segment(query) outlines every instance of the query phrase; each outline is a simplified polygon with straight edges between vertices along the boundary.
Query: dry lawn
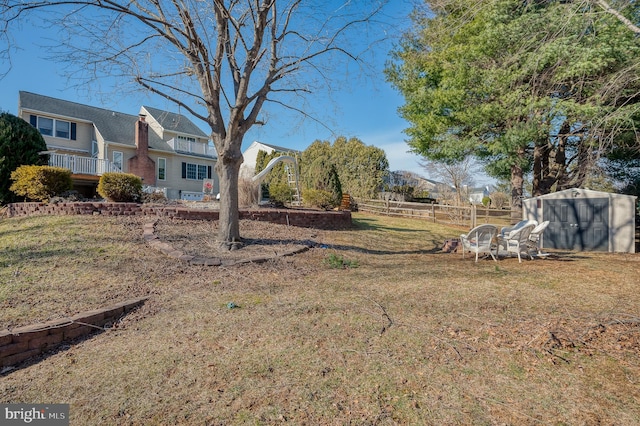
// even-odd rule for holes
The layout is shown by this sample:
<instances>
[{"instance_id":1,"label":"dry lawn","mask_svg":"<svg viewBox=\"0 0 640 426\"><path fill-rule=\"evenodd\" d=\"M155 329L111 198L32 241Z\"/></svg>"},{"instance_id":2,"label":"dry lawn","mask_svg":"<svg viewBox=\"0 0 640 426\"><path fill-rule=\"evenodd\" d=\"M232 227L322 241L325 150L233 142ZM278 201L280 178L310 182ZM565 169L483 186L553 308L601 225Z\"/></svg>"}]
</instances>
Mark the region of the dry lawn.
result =
<instances>
[{"instance_id":1,"label":"dry lawn","mask_svg":"<svg viewBox=\"0 0 640 426\"><path fill-rule=\"evenodd\" d=\"M478 261L439 251L445 238L456 236L462 231L421 221L354 214L354 229L347 231L322 231L243 221L242 232L254 244L238 252L272 251L274 246L312 242L313 248L302 254L265 263L223 267L197 267L174 261L144 245L141 218L51 217L4 219L0 222L0 328L13 327L72 314L149 293L150 301L109 330L0 375L0 402L71 403L71 425L268 424L324 425L459 424L580 424L635 425L640 417L640 255L557 252L550 259L518 262L516 258ZM214 251L210 236L215 224L203 222L158 223L157 235L186 250L202 253ZM338 258L358 267L333 268Z\"/></svg>"}]
</instances>

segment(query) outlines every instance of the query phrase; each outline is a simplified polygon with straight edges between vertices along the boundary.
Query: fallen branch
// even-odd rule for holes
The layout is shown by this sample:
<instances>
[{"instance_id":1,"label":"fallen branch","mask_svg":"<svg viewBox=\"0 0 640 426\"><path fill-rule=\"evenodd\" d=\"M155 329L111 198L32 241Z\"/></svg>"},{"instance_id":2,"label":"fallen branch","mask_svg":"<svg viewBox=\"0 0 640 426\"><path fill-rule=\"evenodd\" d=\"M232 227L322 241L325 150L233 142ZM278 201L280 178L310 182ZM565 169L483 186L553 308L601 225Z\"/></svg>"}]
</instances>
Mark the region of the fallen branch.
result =
<instances>
[{"instance_id":1,"label":"fallen branch","mask_svg":"<svg viewBox=\"0 0 640 426\"><path fill-rule=\"evenodd\" d=\"M384 334L388 328L390 328L394 323L394 322L387 312L386 308L376 301L372 299L366 299L376 304L382 311L382 313L383 317L387 319L388 323L382 327L381 332L380 330L380 335Z\"/></svg>"}]
</instances>

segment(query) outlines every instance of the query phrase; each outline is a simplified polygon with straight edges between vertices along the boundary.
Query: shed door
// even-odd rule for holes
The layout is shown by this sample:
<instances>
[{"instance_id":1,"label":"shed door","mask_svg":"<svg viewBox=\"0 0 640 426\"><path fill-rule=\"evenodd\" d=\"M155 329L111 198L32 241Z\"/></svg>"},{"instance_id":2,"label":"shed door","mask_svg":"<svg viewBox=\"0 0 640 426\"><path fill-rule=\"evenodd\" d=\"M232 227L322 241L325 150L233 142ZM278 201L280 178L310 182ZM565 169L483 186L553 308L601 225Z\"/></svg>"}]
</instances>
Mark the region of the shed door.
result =
<instances>
[{"instance_id":1,"label":"shed door","mask_svg":"<svg viewBox=\"0 0 640 426\"><path fill-rule=\"evenodd\" d=\"M549 225L543 236L545 248L565 249L583 251L609 251L609 231L608 220L609 198L601 199L577 199L543 200L543 220L550 220Z\"/></svg>"}]
</instances>

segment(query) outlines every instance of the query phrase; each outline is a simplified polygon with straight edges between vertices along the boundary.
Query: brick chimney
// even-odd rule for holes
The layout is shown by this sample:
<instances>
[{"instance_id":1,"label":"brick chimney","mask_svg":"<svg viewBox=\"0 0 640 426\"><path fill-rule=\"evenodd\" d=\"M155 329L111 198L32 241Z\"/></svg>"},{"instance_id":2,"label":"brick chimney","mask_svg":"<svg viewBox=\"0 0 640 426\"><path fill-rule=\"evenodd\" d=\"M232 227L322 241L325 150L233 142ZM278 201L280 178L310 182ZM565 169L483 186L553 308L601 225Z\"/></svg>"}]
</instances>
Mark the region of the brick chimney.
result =
<instances>
[{"instance_id":1,"label":"brick chimney","mask_svg":"<svg viewBox=\"0 0 640 426\"><path fill-rule=\"evenodd\" d=\"M143 114L139 114L139 119L136 123L135 132L135 142L137 149L137 154L139 155L148 156L148 123L145 122L146 116Z\"/></svg>"},{"instance_id":2,"label":"brick chimney","mask_svg":"<svg viewBox=\"0 0 640 426\"><path fill-rule=\"evenodd\" d=\"M145 115L140 114L135 126L135 135L136 155L129 159L129 172L143 178L143 184L154 186L156 182L155 162L148 156L149 148L149 127L145 120Z\"/></svg>"}]
</instances>

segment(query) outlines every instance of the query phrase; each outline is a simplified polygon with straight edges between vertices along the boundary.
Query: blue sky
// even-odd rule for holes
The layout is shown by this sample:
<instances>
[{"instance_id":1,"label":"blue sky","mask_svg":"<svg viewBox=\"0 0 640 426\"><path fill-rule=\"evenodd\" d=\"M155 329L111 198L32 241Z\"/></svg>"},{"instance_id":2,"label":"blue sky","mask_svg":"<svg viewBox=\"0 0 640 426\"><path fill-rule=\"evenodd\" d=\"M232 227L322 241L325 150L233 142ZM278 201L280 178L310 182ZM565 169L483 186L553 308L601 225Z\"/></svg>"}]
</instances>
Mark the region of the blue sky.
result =
<instances>
[{"instance_id":1,"label":"blue sky","mask_svg":"<svg viewBox=\"0 0 640 426\"><path fill-rule=\"evenodd\" d=\"M384 80L383 69L393 42L409 25L408 15L412 8L410 0L392 0L391 5L387 10L397 31L385 45L378 47L370 61L373 71L373 78L363 75L357 67L342 71L349 74L350 83L342 85L330 95L324 93L308 95L307 102L322 113L323 127L308 119L301 122L301 117L280 109L271 108L268 103L264 110L268 125L254 128L245 137L243 149L255 140L270 144L303 150L316 139L333 141L335 136L358 137L366 144L376 146L384 150L389 161L391 170L409 170L428 177L427 173L418 165L419 156L409 153L403 131L409 125L397 114L397 109L403 102L403 98ZM48 31L32 27L28 23L11 32L19 50L12 52L12 68L0 82L0 109L17 115L18 91L22 90L131 114L137 114L140 106L144 105L179 112L176 106L161 98L136 93L133 97L119 98L93 94L85 87L77 87L63 76L64 65L44 59L50 54L40 47L53 35ZM205 123L193 119L196 124L208 133L209 129Z\"/></svg>"}]
</instances>

